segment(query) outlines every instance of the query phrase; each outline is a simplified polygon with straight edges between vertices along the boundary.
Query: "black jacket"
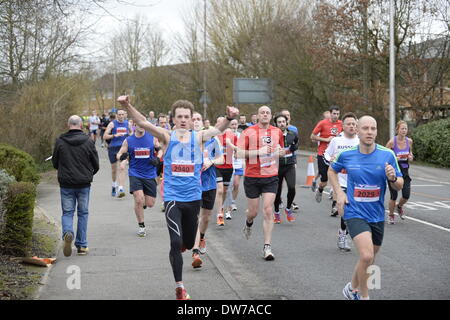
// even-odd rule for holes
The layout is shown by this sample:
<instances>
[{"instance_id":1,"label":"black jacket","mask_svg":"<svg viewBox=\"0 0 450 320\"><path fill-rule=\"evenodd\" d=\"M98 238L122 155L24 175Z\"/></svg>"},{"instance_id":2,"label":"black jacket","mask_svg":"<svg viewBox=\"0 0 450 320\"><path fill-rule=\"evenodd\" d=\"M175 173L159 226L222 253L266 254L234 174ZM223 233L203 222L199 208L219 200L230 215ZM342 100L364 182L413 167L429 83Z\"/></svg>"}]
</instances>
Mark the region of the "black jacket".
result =
<instances>
[{"instance_id":1,"label":"black jacket","mask_svg":"<svg viewBox=\"0 0 450 320\"><path fill-rule=\"evenodd\" d=\"M286 130L286 134L284 136L284 144L285 148L289 148L289 149L293 154L292 156L288 157L280 157L279 165L282 166L293 165L297 163L297 159L295 153L295 152L298 148L298 144L299 140L297 135L294 131Z\"/></svg>"},{"instance_id":2,"label":"black jacket","mask_svg":"<svg viewBox=\"0 0 450 320\"><path fill-rule=\"evenodd\" d=\"M58 170L58 180L61 188L82 188L89 187L93 180L93 176L99 171L99 161L97 152L93 141L85 134L80 130L70 130L56 139L52 160L54 168Z\"/></svg>"}]
</instances>

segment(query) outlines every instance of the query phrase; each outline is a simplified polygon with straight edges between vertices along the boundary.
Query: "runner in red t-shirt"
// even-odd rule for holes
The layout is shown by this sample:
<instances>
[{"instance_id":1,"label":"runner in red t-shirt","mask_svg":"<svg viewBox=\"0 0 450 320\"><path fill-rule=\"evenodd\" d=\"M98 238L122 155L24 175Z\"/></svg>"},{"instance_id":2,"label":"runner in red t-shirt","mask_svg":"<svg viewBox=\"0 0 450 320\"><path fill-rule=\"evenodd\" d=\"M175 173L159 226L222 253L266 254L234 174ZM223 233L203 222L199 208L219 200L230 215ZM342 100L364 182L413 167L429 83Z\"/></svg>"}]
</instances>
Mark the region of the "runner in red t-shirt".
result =
<instances>
[{"instance_id":1,"label":"runner in red t-shirt","mask_svg":"<svg viewBox=\"0 0 450 320\"><path fill-rule=\"evenodd\" d=\"M327 174L329 163L325 159L323 155L331 139L339 135L342 130L342 121L338 120L340 115L340 110L338 106L330 106L330 112L331 118L327 119L321 120L312 131L311 138L313 141L317 141L321 143L319 143L317 160L318 164L318 170L321 177L318 190L316 192L316 201L321 203L322 197L322 193L327 184L328 178Z\"/></svg>"},{"instance_id":2,"label":"runner in red t-shirt","mask_svg":"<svg viewBox=\"0 0 450 320\"><path fill-rule=\"evenodd\" d=\"M261 106L258 111L258 123L248 128L242 132L238 140L238 156L246 159L244 186L245 193L248 200L248 207L246 224L243 231L246 238L249 239L253 222L259 211L259 198L262 194L263 204L264 220L263 224L264 238L264 245L263 254L265 260L273 260L274 256L271 250L271 239L273 227L273 205L277 191L278 185L278 177L279 157L284 155L284 139L282 131L280 129L270 125L270 121L272 117L271 109L266 106Z\"/></svg>"},{"instance_id":3,"label":"runner in red t-shirt","mask_svg":"<svg viewBox=\"0 0 450 320\"><path fill-rule=\"evenodd\" d=\"M215 202L215 208L217 208L217 226L224 226L224 210L223 206L226 196L231 179L233 174L233 149L228 147L227 146L227 140L229 140L232 144L237 145L237 137L229 127L224 134L217 136L223 149L224 158L225 160L224 164L220 165L216 165L216 174L217 188ZM216 125L224 120L224 117L218 117L217 120Z\"/></svg>"}]
</instances>

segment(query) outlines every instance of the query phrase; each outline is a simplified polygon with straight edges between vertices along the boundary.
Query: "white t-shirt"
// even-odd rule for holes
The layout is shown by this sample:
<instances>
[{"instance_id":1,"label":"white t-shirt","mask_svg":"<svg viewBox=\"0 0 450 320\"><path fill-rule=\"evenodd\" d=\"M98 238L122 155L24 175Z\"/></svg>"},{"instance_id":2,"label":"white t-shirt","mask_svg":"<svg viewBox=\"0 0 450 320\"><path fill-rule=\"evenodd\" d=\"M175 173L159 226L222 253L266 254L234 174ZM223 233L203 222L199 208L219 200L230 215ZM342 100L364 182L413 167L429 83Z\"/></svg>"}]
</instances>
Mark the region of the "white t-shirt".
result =
<instances>
[{"instance_id":1,"label":"white t-shirt","mask_svg":"<svg viewBox=\"0 0 450 320\"><path fill-rule=\"evenodd\" d=\"M98 116L90 116L89 119L90 126L89 127L90 130L97 130L99 127L98 122L99 124L100 120Z\"/></svg>"},{"instance_id":2,"label":"white t-shirt","mask_svg":"<svg viewBox=\"0 0 450 320\"><path fill-rule=\"evenodd\" d=\"M324 153L324 158L329 162L332 156L336 157L339 153L343 151L351 148L359 144L359 138L355 135L353 139L346 138L344 134L333 138L330 142L327 148ZM347 173L338 173L339 184L343 187L347 187Z\"/></svg>"}]
</instances>

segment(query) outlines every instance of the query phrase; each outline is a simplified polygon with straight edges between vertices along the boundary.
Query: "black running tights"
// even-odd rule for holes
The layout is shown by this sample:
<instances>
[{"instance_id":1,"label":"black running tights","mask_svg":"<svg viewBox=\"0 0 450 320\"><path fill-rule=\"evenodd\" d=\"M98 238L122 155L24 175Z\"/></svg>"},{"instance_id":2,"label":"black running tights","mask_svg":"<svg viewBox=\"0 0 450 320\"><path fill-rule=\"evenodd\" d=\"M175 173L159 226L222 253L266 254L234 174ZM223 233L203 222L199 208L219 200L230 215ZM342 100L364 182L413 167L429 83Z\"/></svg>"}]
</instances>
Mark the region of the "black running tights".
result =
<instances>
[{"instance_id":1,"label":"black running tights","mask_svg":"<svg viewBox=\"0 0 450 320\"><path fill-rule=\"evenodd\" d=\"M281 202L281 196L283 181L283 179L286 179L287 187L288 187L287 200L286 208L291 208L294 199L296 194L295 186L296 180L296 175L295 164L285 166L280 166L279 169L278 179L279 177L278 185L278 189L276 197L274 204L276 212L279 212L279 206Z\"/></svg>"}]
</instances>

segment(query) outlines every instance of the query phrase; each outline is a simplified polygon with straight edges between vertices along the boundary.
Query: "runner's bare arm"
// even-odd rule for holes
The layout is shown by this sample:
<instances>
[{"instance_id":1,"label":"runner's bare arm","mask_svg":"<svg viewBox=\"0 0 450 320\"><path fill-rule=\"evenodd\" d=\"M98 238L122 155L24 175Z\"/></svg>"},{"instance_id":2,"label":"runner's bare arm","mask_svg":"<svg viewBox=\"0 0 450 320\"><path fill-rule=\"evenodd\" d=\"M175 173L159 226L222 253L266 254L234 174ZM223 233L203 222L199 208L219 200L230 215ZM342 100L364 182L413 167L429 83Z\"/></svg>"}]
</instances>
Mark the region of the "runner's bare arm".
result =
<instances>
[{"instance_id":1,"label":"runner's bare arm","mask_svg":"<svg viewBox=\"0 0 450 320\"><path fill-rule=\"evenodd\" d=\"M239 110L236 108L231 106L227 106L226 110L226 114L227 116L217 127L213 127L207 130L201 131L200 133L202 141L203 142L210 140L213 137L222 134L229 126L230 120L227 119L232 119L236 118L239 114Z\"/></svg>"},{"instance_id":2,"label":"runner's bare arm","mask_svg":"<svg viewBox=\"0 0 450 320\"><path fill-rule=\"evenodd\" d=\"M116 156L116 159L120 161L120 159L122 155L123 154L127 152L128 152L128 144L126 139L125 139L119 151Z\"/></svg>"},{"instance_id":3,"label":"runner's bare arm","mask_svg":"<svg viewBox=\"0 0 450 320\"><path fill-rule=\"evenodd\" d=\"M344 208L346 203L347 205L348 201L348 200L346 195L341 188L338 179L338 174L330 165L328 171L328 178L332 186L333 190L335 190L337 198L337 204L338 212L342 217L344 214Z\"/></svg>"},{"instance_id":4,"label":"runner's bare arm","mask_svg":"<svg viewBox=\"0 0 450 320\"><path fill-rule=\"evenodd\" d=\"M413 140L410 138L406 138L409 139L410 151L409 156L408 154L408 159L410 162L414 160L413 151Z\"/></svg>"},{"instance_id":5,"label":"runner's bare arm","mask_svg":"<svg viewBox=\"0 0 450 320\"><path fill-rule=\"evenodd\" d=\"M330 142L333 137L333 136L326 138L325 138L315 135L313 132L310 137L310 139L314 142L320 141L325 142Z\"/></svg>"},{"instance_id":6,"label":"runner's bare arm","mask_svg":"<svg viewBox=\"0 0 450 320\"><path fill-rule=\"evenodd\" d=\"M144 116L130 104L129 100L129 96L120 96L117 101L124 107L126 107L130 115L136 122L140 127L151 133L154 137L158 138L161 143L165 144L169 141L170 137L168 133L165 129L158 127L152 124L146 120L145 116Z\"/></svg>"},{"instance_id":7,"label":"runner's bare arm","mask_svg":"<svg viewBox=\"0 0 450 320\"><path fill-rule=\"evenodd\" d=\"M114 123L112 122L110 122L106 128L105 132L103 136L104 140L106 140L113 139L114 137L111 133L111 131L114 127Z\"/></svg>"},{"instance_id":8,"label":"runner's bare arm","mask_svg":"<svg viewBox=\"0 0 450 320\"><path fill-rule=\"evenodd\" d=\"M393 149L393 140L391 139L387 142L386 147L386 148Z\"/></svg>"}]
</instances>

